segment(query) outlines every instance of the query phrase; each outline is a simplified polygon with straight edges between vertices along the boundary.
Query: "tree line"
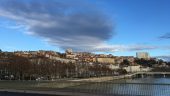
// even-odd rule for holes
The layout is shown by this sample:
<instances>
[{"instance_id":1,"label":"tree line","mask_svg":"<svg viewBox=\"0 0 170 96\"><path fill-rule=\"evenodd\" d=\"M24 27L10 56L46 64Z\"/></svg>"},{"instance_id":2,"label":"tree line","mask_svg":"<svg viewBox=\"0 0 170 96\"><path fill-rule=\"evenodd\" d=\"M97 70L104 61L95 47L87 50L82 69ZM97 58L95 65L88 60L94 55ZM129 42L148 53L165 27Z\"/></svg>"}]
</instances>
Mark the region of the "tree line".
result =
<instances>
[{"instance_id":1,"label":"tree line","mask_svg":"<svg viewBox=\"0 0 170 96\"><path fill-rule=\"evenodd\" d=\"M116 70L112 70L104 64L95 64L91 65L88 63L84 62L80 62L72 63L73 62L66 63L54 60L41 56L42 57L37 57L27 58L19 56L13 55L3 56L1 53L0 58L0 79L3 80L43 80L48 80L64 78L81 78L96 77L113 75L115 71Z\"/></svg>"}]
</instances>

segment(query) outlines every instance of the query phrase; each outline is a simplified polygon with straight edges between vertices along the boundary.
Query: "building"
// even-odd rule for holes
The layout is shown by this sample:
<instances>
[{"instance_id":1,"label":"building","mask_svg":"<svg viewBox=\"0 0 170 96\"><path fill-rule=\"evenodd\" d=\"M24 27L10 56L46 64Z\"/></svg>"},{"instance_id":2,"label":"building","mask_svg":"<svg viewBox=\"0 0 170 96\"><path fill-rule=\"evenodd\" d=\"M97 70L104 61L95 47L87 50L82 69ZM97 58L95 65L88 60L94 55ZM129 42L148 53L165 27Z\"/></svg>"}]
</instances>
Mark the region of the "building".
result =
<instances>
[{"instance_id":1,"label":"building","mask_svg":"<svg viewBox=\"0 0 170 96\"><path fill-rule=\"evenodd\" d=\"M72 59L66 59L58 57L53 57L53 60L55 60L65 63L70 63L68 62L75 63L76 61Z\"/></svg>"},{"instance_id":2,"label":"building","mask_svg":"<svg viewBox=\"0 0 170 96\"><path fill-rule=\"evenodd\" d=\"M97 58L96 57L96 61L99 63L107 63L114 64L115 63L115 59L113 58L101 57Z\"/></svg>"},{"instance_id":3,"label":"building","mask_svg":"<svg viewBox=\"0 0 170 96\"><path fill-rule=\"evenodd\" d=\"M120 68L119 64L110 64L106 66L110 67L109 68L113 70L120 69Z\"/></svg>"},{"instance_id":4,"label":"building","mask_svg":"<svg viewBox=\"0 0 170 96\"><path fill-rule=\"evenodd\" d=\"M68 59L74 59L76 56L76 54L74 54L72 49L67 49L65 52L67 60Z\"/></svg>"},{"instance_id":5,"label":"building","mask_svg":"<svg viewBox=\"0 0 170 96\"><path fill-rule=\"evenodd\" d=\"M72 54L73 52L73 50L72 49L68 49L64 52L67 54Z\"/></svg>"},{"instance_id":6,"label":"building","mask_svg":"<svg viewBox=\"0 0 170 96\"><path fill-rule=\"evenodd\" d=\"M145 59L149 59L150 57L149 58L149 53L145 52L137 52L136 55L137 58L141 59L141 58Z\"/></svg>"},{"instance_id":7,"label":"building","mask_svg":"<svg viewBox=\"0 0 170 96\"><path fill-rule=\"evenodd\" d=\"M127 66L122 69L124 69L128 72L140 72L141 70L141 66L139 65L134 65L132 66Z\"/></svg>"},{"instance_id":8,"label":"building","mask_svg":"<svg viewBox=\"0 0 170 96\"><path fill-rule=\"evenodd\" d=\"M141 71L143 72L147 72L152 70L153 69L149 67L145 67L141 66Z\"/></svg>"}]
</instances>

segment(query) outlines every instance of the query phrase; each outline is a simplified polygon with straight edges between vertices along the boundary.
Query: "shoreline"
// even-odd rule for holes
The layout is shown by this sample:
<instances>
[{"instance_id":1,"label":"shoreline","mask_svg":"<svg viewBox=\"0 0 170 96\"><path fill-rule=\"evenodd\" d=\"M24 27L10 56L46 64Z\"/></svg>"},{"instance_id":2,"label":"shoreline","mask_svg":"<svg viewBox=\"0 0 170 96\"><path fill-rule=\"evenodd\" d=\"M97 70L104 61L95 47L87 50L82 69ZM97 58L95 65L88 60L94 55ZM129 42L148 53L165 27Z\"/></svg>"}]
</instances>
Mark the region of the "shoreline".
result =
<instances>
[{"instance_id":1,"label":"shoreline","mask_svg":"<svg viewBox=\"0 0 170 96\"><path fill-rule=\"evenodd\" d=\"M83 79L69 80L67 81L78 82L102 82L114 80L125 79L132 78L133 74L125 74L127 75L114 76L100 77L87 78Z\"/></svg>"},{"instance_id":2,"label":"shoreline","mask_svg":"<svg viewBox=\"0 0 170 96\"><path fill-rule=\"evenodd\" d=\"M5 89L1 88L0 91L1 92L9 92L20 93L33 94L37 94L50 95L69 96L97 96L99 95L85 93L75 92L74 91L72 92L65 90L54 90L56 91L52 90L44 90L39 89L41 90L30 89L17 89L13 88L9 89L3 88ZM75 83L82 82L86 83L89 82L89 83L92 82L90 83L97 82L104 82L114 80L124 79L131 78L132 75L122 75L118 76L114 76L100 77L81 79L72 80L68 80L66 81ZM82 84L78 85L78 86L82 86L80 85ZM66 86L66 88L68 87L70 86ZM51 88L53 88L52 85ZM41 87L43 87L42 85ZM50 85L49 88L50 89ZM38 87L36 88L38 89Z\"/></svg>"},{"instance_id":3,"label":"shoreline","mask_svg":"<svg viewBox=\"0 0 170 96\"><path fill-rule=\"evenodd\" d=\"M61 91L56 91L58 90L54 91L42 91L28 90L22 90L8 89L0 89L0 92L4 92L15 93L20 93L29 94L44 95L48 95L52 96L50 95L59 96L98 96L100 95L86 93L76 92ZM103 96L105 95L101 95L99 96Z\"/></svg>"}]
</instances>

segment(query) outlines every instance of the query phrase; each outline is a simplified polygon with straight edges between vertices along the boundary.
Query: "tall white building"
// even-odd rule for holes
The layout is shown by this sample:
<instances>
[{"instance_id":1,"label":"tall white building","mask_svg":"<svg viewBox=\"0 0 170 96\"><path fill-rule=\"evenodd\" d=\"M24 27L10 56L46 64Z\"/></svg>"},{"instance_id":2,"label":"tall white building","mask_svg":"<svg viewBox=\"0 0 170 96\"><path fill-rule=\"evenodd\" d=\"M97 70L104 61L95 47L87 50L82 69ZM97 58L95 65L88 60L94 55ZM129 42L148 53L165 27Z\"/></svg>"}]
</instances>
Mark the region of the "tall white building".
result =
<instances>
[{"instance_id":1,"label":"tall white building","mask_svg":"<svg viewBox=\"0 0 170 96\"><path fill-rule=\"evenodd\" d=\"M148 52L137 52L136 55L136 57L141 59L141 58L145 59L149 59L150 57Z\"/></svg>"}]
</instances>

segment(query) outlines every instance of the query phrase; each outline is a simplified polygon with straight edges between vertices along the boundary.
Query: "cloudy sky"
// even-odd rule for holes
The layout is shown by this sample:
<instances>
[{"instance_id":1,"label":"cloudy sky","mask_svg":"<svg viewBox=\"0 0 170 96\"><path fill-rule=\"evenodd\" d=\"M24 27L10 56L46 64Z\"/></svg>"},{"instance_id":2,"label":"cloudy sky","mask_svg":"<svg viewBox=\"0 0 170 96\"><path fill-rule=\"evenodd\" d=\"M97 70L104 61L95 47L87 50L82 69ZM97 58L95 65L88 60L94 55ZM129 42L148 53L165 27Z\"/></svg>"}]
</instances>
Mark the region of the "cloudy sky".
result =
<instances>
[{"instance_id":1,"label":"cloudy sky","mask_svg":"<svg viewBox=\"0 0 170 96\"><path fill-rule=\"evenodd\" d=\"M62 51L68 48L72 48L73 50L80 51L98 52L107 53L111 53L118 56L125 55L130 55L135 56L135 52L143 51L145 52L149 52L151 56L163 57L167 59L170 57L170 16L170 1L168 0L0 0L0 48L4 51L29 50L49 50Z\"/></svg>"}]
</instances>

